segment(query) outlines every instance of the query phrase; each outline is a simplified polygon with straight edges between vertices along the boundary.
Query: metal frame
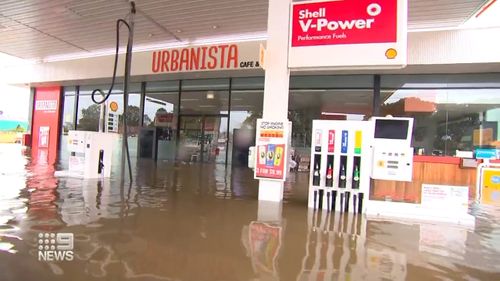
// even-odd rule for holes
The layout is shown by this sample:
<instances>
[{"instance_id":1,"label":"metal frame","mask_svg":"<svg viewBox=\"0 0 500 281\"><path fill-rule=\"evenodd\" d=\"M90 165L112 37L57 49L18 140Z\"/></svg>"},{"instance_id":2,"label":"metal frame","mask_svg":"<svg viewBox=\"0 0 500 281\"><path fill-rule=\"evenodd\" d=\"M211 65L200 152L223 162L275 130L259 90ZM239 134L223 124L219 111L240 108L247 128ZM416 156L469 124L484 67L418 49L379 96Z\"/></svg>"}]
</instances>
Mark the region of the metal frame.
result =
<instances>
[{"instance_id":1,"label":"metal frame","mask_svg":"<svg viewBox=\"0 0 500 281\"><path fill-rule=\"evenodd\" d=\"M78 115L79 97L80 90L80 86L78 85L76 86L75 87L75 98L73 114L73 129L75 130L77 129Z\"/></svg>"},{"instance_id":2,"label":"metal frame","mask_svg":"<svg viewBox=\"0 0 500 281\"><path fill-rule=\"evenodd\" d=\"M228 105L227 124L227 130L226 145L225 149L226 149L225 161L224 165L226 169L228 165L229 148L229 144L230 128L230 121L231 117L230 116L231 111L232 91L232 84L233 80L231 77L229 80L229 88Z\"/></svg>"},{"instance_id":3,"label":"metal frame","mask_svg":"<svg viewBox=\"0 0 500 281\"><path fill-rule=\"evenodd\" d=\"M372 116L378 116L380 115L381 101L381 76L377 74L378 75L374 75L373 95L372 114Z\"/></svg>"}]
</instances>

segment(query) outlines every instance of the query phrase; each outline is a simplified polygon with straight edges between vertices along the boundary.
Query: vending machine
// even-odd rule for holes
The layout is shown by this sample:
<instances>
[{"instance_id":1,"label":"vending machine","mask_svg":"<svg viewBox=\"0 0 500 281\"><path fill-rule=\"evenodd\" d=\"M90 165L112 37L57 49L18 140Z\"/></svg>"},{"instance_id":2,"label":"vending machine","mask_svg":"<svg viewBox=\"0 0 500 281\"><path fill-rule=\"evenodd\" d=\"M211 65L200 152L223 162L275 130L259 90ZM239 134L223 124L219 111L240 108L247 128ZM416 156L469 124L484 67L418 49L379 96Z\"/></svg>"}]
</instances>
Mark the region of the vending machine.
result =
<instances>
[{"instance_id":1,"label":"vending machine","mask_svg":"<svg viewBox=\"0 0 500 281\"><path fill-rule=\"evenodd\" d=\"M69 131L68 136L68 150L70 154L69 161L69 175L71 176L85 178L91 178L110 177L111 173L111 167L113 150L113 146L119 136L116 134L85 131Z\"/></svg>"},{"instance_id":2,"label":"vending machine","mask_svg":"<svg viewBox=\"0 0 500 281\"><path fill-rule=\"evenodd\" d=\"M310 208L334 211L362 213L369 193L372 151L370 145L373 133L373 122L365 121L343 121L313 120L313 133L311 153L310 184L308 202Z\"/></svg>"}]
</instances>

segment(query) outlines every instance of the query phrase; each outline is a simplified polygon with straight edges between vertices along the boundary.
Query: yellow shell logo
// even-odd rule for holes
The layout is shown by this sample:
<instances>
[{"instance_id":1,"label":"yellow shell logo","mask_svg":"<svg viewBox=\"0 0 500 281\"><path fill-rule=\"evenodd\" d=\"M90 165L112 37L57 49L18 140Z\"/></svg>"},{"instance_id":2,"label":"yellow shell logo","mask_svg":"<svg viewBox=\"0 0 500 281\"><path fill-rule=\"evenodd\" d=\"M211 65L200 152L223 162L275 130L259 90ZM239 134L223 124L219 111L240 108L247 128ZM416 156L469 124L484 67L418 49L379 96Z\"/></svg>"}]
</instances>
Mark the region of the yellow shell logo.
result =
<instances>
[{"instance_id":1,"label":"yellow shell logo","mask_svg":"<svg viewBox=\"0 0 500 281\"><path fill-rule=\"evenodd\" d=\"M118 106L117 102L114 102L114 101L110 103L110 110L114 112L116 112L118 110Z\"/></svg>"},{"instance_id":2,"label":"yellow shell logo","mask_svg":"<svg viewBox=\"0 0 500 281\"><path fill-rule=\"evenodd\" d=\"M396 58L397 54L397 50L393 48L389 48L385 53L385 55L387 58L388 59L392 59Z\"/></svg>"}]
</instances>

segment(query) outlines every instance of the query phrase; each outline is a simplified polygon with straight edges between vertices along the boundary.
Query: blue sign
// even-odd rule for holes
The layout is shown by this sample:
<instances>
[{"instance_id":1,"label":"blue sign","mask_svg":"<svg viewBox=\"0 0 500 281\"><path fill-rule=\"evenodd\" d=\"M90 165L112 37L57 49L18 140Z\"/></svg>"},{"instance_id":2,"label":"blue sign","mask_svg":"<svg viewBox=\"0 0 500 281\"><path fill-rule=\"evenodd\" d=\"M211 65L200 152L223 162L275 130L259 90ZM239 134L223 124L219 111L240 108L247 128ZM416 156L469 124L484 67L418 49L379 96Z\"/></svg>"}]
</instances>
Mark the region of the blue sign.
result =
<instances>
[{"instance_id":1,"label":"blue sign","mask_svg":"<svg viewBox=\"0 0 500 281\"><path fill-rule=\"evenodd\" d=\"M341 151L341 153L347 153L348 151L348 132L347 130L343 130L342 133Z\"/></svg>"},{"instance_id":2,"label":"blue sign","mask_svg":"<svg viewBox=\"0 0 500 281\"><path fill-rule=\"evenodd\" d=\"M496 159L498 158L498 154L497 149L493 148L477 148L475 151L475 158L478 159Z\"/></svg>"}]
</instances>

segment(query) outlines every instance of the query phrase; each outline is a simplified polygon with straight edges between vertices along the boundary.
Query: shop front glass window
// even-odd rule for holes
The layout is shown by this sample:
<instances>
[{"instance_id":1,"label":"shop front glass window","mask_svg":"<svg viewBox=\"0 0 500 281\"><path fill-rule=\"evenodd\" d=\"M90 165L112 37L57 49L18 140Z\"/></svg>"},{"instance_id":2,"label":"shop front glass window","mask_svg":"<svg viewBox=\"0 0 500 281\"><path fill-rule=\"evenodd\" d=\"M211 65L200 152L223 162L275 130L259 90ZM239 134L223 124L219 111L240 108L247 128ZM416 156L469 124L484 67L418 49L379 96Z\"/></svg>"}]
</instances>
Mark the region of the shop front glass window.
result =
<instances>
[{"instance_id":1,"label":"shop front glass window","mask_svg":"<svg viewBox=\"0 0 500 281\"><path fill-rule=\"evenodd\" d=\"M103 106L96 104L92 101L91 94L94 89L101 89L104 93L108 93L110 85L102 85L80 86L77 116L77 130L86 131L99 131L99 127L101 120L101 108L103 107L105 111L104 114L114 114L118 124L115 132L118 135L114 144L113 157L114 163L118 163L121 159L122 133L124 129L123 124L123 84L118 84L113 87L111 94ZM141 88L139 83L130 84L128 111L128 139L130 156L133 160L137 154L137 139L140 126L139 122L141 114L140 111L140 90ZM94 97L98 101L102 101L102 96L98 94ZM111 103L116 103L117 107L112 109ZM102 126L109 126L104 121Z\"/></svg>"},{"instance_id":2,"label":"shop front glass window","mask_svg":"<svg viewBox=\"0 0 500 281\"><path fill-rule=\"evenodd\" d=\"M310 149L312 132L312 121L317 119L328 120L368 120L372 114L372 110L373 90L353 89L306 89L296 90L292 89L290 90L288 119L292 122L292 147L305 151Z\"/></svg>"},{"instance_id":3,"label":"shop front glass window","mask_svg":"<svg viewBox=\"0 0 500 281\"><path fill-rule=\"evenodd\" d=\"M228 107L229 93L228 91L214 90L204 90L202 91L190 91L182 92L181 97L181 103L180 105L181 115L209 115L228 114Z\"/></svg>"},{"instance_id":4,"label":"shop front glass window","mask_svg":"<svg viewBox=\"0 0 500 281\"><path fill-rule=\"evenodd\" d=\"M381 82L382 90L381 114L414 118L414 123L412 143L416 154L440 156L455 156L462 151L470 152L479 147L500 147L498 140L500 136L498 126L500 119L500 80L499 74L457 74L453 75L390 75L382 76Z\"/></svg>"},{"instance_id":5,"label":"shop front glass window","mask_svg":"<svg viewBox=\"0 0 500 281\"><path fill-rule=\"evenodd\" d=\"M110 85L94 85L90 86L80 86L79 95L77 125L77 130L95 131L99 131L99 123L101 112L101 105L95 104L91 98L91 94L94 89L101 89L104 93L108 93ZM118 84L113 87L112 92L105 104L106 113L114 113L118 115L119 119L119 131L123 131L121 115L123 114L123 84ZM129 117L130 121L129 128L132 132L138 126L138 122L140 115L139 105L140 105L140 83L134 83L130 85L129 96L129 104L128 108L130 112ZM113 112L109 109L112 102L116 102L118 106L117 110ZM102 100L102 96L96 94L95 98L98 102Z\"/></svg>"},{"instance_id":6,"label":"shop front glass window","mask_svg":"<svg viewBox=\"0 0 500 281\"><path fill-rule=\"evenodd\" d=\"M98 131L99 127L99 121L101 109L100 105L95 104L92 100L90 95L80 95L79 97L77 121L77 129L83 131Z\"/></svg>"},{"instance_id":7,"label":"shop front glass window","mask_svg":"<svg viewBox=\"0 0 500 281\"><path fill-rule=\"evenodd\" d=\"M157 142L157 157L161 160L174 160L176 151L177 118L178 102L178 92L157 92L151 93L147 92L146 94L144 106L144 123L145 131L148 130L153 136L155 133L152 131L156 130ZM154 152L148 149L147 156Z\"/></svg>"},{"instance_id":8,"label":"shop front glass window","mask_svg":"<svg viewBox=\"0 0 500 281\"><path fill-rule=\"evenodd\" d=\"M177 159L182 161L197 162L224 163L226 159L226 148L228 137L228 129L227 124L229 108L229 79L199 79L197 80L183 80L181 87L180 106L179 135L177 155Z\"/></svg>"},{"instance_id":9,"label":"shop front glass window","mask_svg":"<svg viewBox=\"0 0 500 281\"><path fill-rule=\"evenodd\" d=\"M144 121L141 136L140 152L141 157L154 157L153 142L157 141L157 157L161 160L175 160L176 152L176 146L178 122L177 117L178 112L179 86L179 81L162 81L158 82L148 82L146 85L146 94L144 104ZM153 140L156 135L157 140Z\"/></svg>"},{"instance_id":10,"label":"shop front glass window","mask_svg":"<svg viewBox=\"0 0 500 281\"><path fill-rule=\"evenodd\" d=\"M75 105L76 99L76 87L64 87L63 91L64 93L64 103L62 119L62 131L61 138L60 155L60 159L68 159L69 156L67 148L68 138L68 132L75 129L74 124ZM61 161L62 168L68 168L68 164L67 161Z\"/></svg>"},{"instance_id":11,"label":"shop front glass window","mask_svg":"<svg viewBox=\"0 0 500 281\"><path fill-rule=\"evenodd\" d=\"M75 110L76 94L75 87L65 87L64 90L64 96L63 121L63 135L67 135L68 131L74 129L74 118Z\"/></svg>"},{"instance_id":12,"label":"shop front glass window","mask_svg":"<svg viewBox=\"0 0 500 281\"><path fill-rule=\"evenodd\" d=\"M500 121L500 89L421 89L411 90L402 89L393 91L389 90L383 91L390 94L381 107L381 113L385 115L413 117L414 121L412 144L417 154L441 156L455 156L458 151L472 151L478 147L500 147L498 125Z\"/></svg>"},{"instance_id":13,"label":"shop front glass window","mask_svg":"<svg viewBox=\"0 0 500 281\"><path fill-rule=\"evenodd\" d=\"M229 135L229 143L228 147L229 153L228 161L234 166L242 166L246 167L248 164L248 151L250 147L255 145L256 124L256 120L262 117L264 77L252 77L250 78L234 78L232 82Z\"/></svg>"},{"instance_id":14,"label":"shop front glass window","mask_svg":"<svg viewBox=\"0 0 500 281\"><path fill-rule=\"evenodd\" d=\"M292 143L291 156L295 166L299 170L308 170L310 167L310 153L312 138L312 124L313 120L368 120L372 114L372 104L373 90L342 89L334 90L323 89L295 90L291 89L290 94L288 118L292 123L291 141Z\"/></svg>"}]
</instances>

